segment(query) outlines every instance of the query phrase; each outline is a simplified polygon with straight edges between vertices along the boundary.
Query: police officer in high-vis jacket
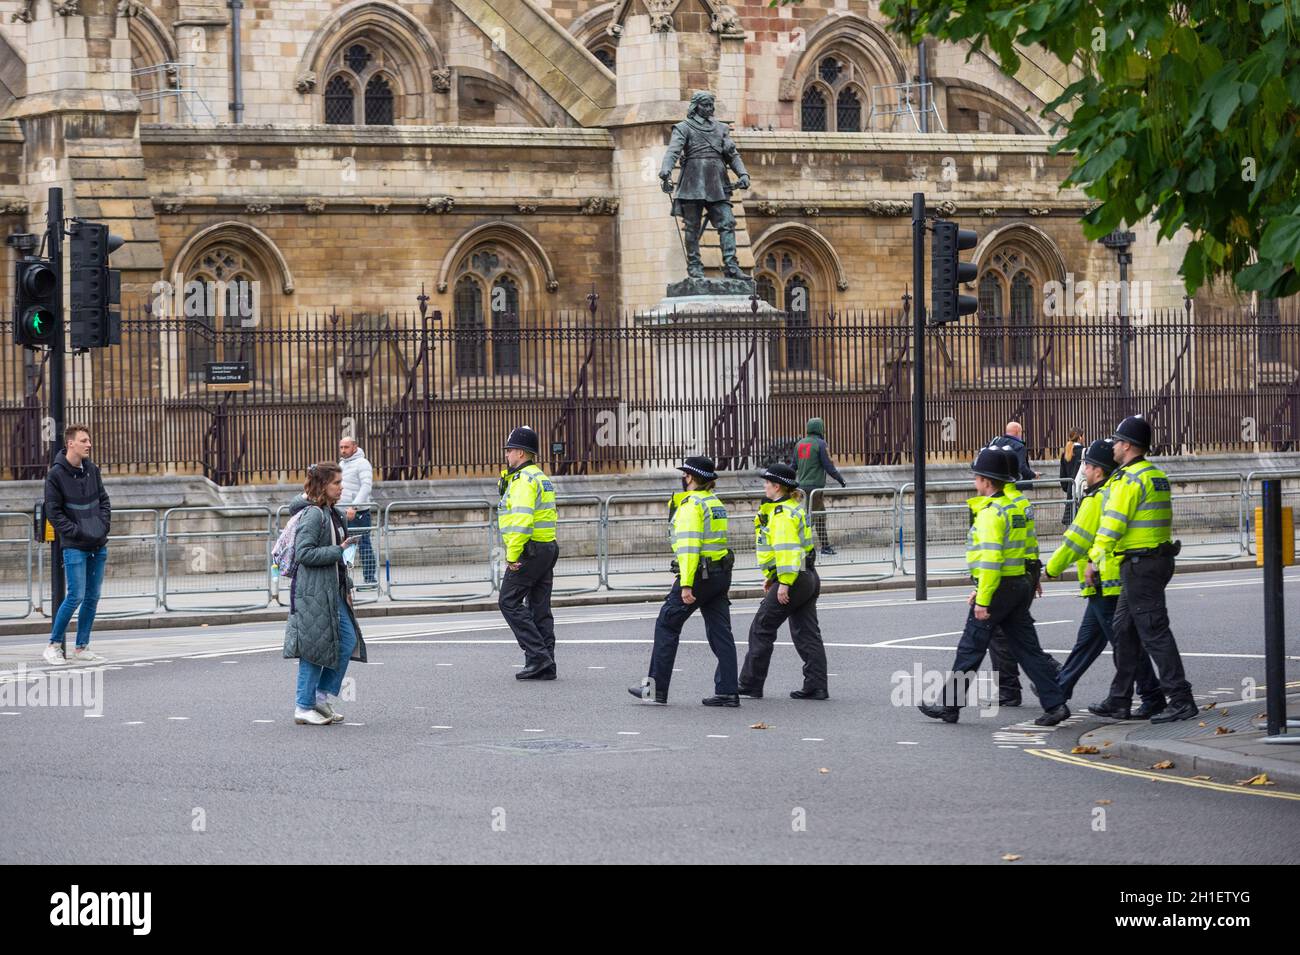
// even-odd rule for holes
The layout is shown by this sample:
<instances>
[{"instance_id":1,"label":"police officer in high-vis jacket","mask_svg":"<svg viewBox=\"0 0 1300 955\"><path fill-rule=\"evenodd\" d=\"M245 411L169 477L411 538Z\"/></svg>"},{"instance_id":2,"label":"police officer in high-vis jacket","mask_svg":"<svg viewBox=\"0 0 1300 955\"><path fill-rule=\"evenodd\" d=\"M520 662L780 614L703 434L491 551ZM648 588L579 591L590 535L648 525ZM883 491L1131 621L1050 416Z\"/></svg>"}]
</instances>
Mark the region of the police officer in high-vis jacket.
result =
<instances>
[{"instance_id":1,"label":"police officer in high-vis jacket","mask_svg":"<svg viewBox=\"0 0 1300 955\"><path fill-rule=\"evenodd\" d=\"M507 468L502 473L499 485L498 523L505 551L506 570L500 587L499 608L525 655L525 666L515 676L522 680L554 680L557 675L554 653L555 641L551 600L553 573L557 560L555 491L551 481L536 463L539 447L539 435L529 427L519 427L512 430L505 445Z\"/></svg>"},{"instance_id":2,"label":"police officer in high-vis jacket","mask_svg":"<svg viewBox=\"0 0 1300 955\"><path fill-rule=\"evenodd\" d=\"M815 537L797 487L796 469L780 462L763 471L766 500L755 519L757 558L765 576L765 594L749 630L749 647L740 675L740 695L761 699L778 628L789 618L792 642L803 662L803 686L789 693L793 699L828 700L828 667L816 611L821 582L815 570Z\"/></svg>"},{"instance_id":3,"label":"police officer in high-vis jacket","mask_svg":"<svg viewBox=\"0 0 1300 955\"><path fill-rule=\"evenodd\" d=\"M716 476L714 461L702 456L687 457L681 467L683 492L674 495L670 503L670 541L673 549L676 579L661 608L656 624L649 676L641 685L629 688L630 694L651 702L665 705L682 627L697 608L702 612L708 643L717 660L714 678L714 695L701 700L704 706L738 707L736 650L729 614L729 592L734 555L727 545L728 514L713 489Z\"/></svg>"},{"instance_id":4,"label":"police officer in high-vis jacket","mask_svg":"<svg viewBox=\"0 0 1300 955\"><path fill-rule=\"evenodd\" d=\"M998 672L999 706L1021 706L1022 692L1018 666L1010 650L1008 639L1001 628L995 628L989 647L990 662ZM1035 510L1031 502L1025 496L1016 482L1005 486L1005 495L1024 517L1026 533L1025 559L1026 573L1030 578L1032 588L1031 603L1033 596L1042 596L1041 577L1042 567L1036 530ZM1003 440L989 445L1007 454L1013 474L1023 474L1021 459L1014 447ZM1054 667L1058 666L1054 658L1048 656Z\"/></svg>"},{"instance_id":5,"label":"police officer in high-vis jacket","mask_svg":"<svg viewBox=\"0 0 1300 955\"><path fill-rule=\"evenodd\" d=\"M1181 546L1172 540L1172 505L1168 476L1144 458L1152 443L1151 425L1140 416L1131 416L1122 421L1112 438L1118 468L1108 485L1107 499L1086 568L1089 579L1098 579L1099 569L1109 561L1119 561L1121 589L1112 624L1114 633L1116 673L1107 700L1088 709L1096 715L1127 718L1142 650L1149 653L1168 703L1164 710L1151 716L1153 724L1194 718L1198 712L1168 620L1165 590L1174 572L1174 560Z\"/></svg>"},{"instance_id":6,"label":"police officer in high-vis jacket","mask_svg":"<svg viewBox=\"0 0 1300 955\"><path fill-rule=\"evenodd\" d=\"M1034 722L1039 725L1054 726L1070 716L1050 657L1041 649L1029 610L1033 586L1025 568L1026 526L1025 516L1006 495L1006 487L1015 477L1007 455L997 448L982 448L972 466L977 496L967 501L975 517L968 535L967 562L976 587L969 601L971 607L952 667L953 678L946 684L941 702L918 705L923 715L955 724L988 648L994 629L1001 626L1008 639L1010 652L1032 681L1045 712Z\"/></svg>"},{"instance_id":7,"label":"police officer in high-vis jacket","mask_svg":"<svg viewBox=\"0 0 1300 955\"><path fill-rule=\"evenodd\" d=\"M1076 642L1058 676L1058 681L1069 700L1078 681L1107 646L1114 643L1111 623L1121 590L1119 566L1115 560L1105 560L1099 566L1097 579L1090 582L1086 572L1088 553L1094 542L1108 495L1108 482L1117 467L1111 441L1104 439L1093 442L1082 456L1081 467L1085 484L1071 524L1065 532L1063 541L1048 561L1045 572L1049 578L1059 578L1070 563L1076 564L1080 594L1085 600L1084 614L1077 633ZM1145 650L1139 657L1136 682L1144 704L1136 717L1145 719L1164 708L1166 703Z\"/></svg>"}]
</instances>

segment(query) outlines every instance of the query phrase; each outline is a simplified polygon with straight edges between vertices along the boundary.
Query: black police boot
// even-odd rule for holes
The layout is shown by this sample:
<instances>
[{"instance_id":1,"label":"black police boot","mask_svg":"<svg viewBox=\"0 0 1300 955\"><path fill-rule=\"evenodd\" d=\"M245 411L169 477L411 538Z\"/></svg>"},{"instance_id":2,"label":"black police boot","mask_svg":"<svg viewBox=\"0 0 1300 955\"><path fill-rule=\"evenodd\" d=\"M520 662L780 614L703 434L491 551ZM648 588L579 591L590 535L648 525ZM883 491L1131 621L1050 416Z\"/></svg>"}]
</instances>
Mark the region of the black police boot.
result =
<instances>
[{"instance_id":1,"label":"black police boot","mask_svg":"<svg viewBox=\"0 0 1300 955\"><path fill-rule=\"evenodd\" d=\"M999 707L1018 707L1022 705L1022 699L1020 695L1012 696L1000 696L998 702Z\"/></svg>"},{"instance_id":2,"label":"black police boot","mask_svg":"<svg viewBox=\"0 0 1300 955\"><path fill-rule=\"evenodd\" d=\"M761 688L751 689L741 686L738 690L738 695L744 697L755 699L763 699L763 692Z\"/></svg>"},{"instance_id":3,"label":"black police boot","mask_svg":"<svg viewBox=\"0 0 1300 955\"><path fill-rule=\"evenodd\" d=\"M739 694L719 694L702 699L701 703L705 706L720 707L740 707Z\"/></svg>"},{"instance_id":4,"label":"black police boot","mask_svg":"<svg viewBox=\"0 0 1300 955\"><path fill-rule=\"evenodd\" d=\"M666 705L667 701L667 691L656 689L653 695L653 700L644 696L644 687L640 685L636 686L628 687L628 692L635 697L646 702L651 702L655 704Z\"/></svg>"},{"instance_id":5,"label":"black police boot","mask_svg":"<svg viewBox=\"0 0 1300 955\"><path fill-rule=\"evenodd\" d=\"M557 678L557 671L554 664L534 664L522 669L515 674L516 680L553 680Z\"/></svg>"},{"instance_id":6,"label":"black police boot","mask_svg":"<svg viewBox=\"0 0 1300 955\"><path fill-rule=\"evenodd\" d=\"M1088 712L1093 715L1120 720L1127 720L1131 718L1129 708L1112 705L1109 700L1098 703L1095 703L1088 706Z\"/></svg>"},{"instance_id":7,"label":"black police boot","mask_svg":"<svg viewBox=\"0 0 1300 955\"><path fill-rule=\"evenodd\" d=\"M1163 701L1159 703L1149 703L1143 702L1137 711L1133 713L1132 718L1136 720L1148 720L1166 709L1166 705Z\"/></svg>"},{"instance_id":8,"label":"black police boot","mask_svg":"<svg viewBox=\"0 0 1300 955\"><path fill-rule=\"evenodd\" d=\"M1034 721L1035 725L1044 726L1054 726L1062 722L1071 715L1070 711L1066 705L1063 703L1055 707L1046 711Z\"/></svg>"},{"instance_id":9,"label":"black police boot","mask_svg":"<svg viewBox=\"0 0 1300 955\"><path fill-rule=\"evenodd\" d=\"M802 699L825 700L829 699L828 691L824 689L799 689L790 692L790 697L794 699Z\"/></svg>"},{"instance_id":10,"label":"black police boot","mask_svg":"<svg viewBox=\"0 0 1300 955\"><path fill-rule=\"evenodd\" d=\"M947 723L954 724L958 722L960 711L957 707L928 704L920 704L918 707L921 713L931 718L941 720Z\"/></svg>"},{"instance_id":11,"label":"black police boot","mask_svg":"<svg viewBox=\"0 0 1300 955\"><path fill-rule=\"evenodd\" d=\"M1193 700L1183 700L1176 703L1172 702L1161 712L1151 717L1151 724L1160 724L1196 718L1200 710Z\"/></svg>"}]
</instances>

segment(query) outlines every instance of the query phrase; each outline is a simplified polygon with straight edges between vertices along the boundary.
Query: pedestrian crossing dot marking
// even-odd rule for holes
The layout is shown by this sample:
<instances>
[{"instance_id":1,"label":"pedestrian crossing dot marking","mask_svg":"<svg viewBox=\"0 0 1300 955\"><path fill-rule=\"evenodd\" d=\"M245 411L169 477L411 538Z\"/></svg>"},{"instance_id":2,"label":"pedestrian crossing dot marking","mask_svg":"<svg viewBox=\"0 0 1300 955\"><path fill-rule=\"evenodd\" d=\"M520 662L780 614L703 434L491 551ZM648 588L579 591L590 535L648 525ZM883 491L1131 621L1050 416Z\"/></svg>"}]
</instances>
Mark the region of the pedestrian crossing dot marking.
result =
<instances>
[{"instance_id":1,"label":"pedestrian crossing dot marking","mask_svg":"<svg viewBox=\"0 0 1300 955\"><path fill-rule=\"evenodd\" d=\"M712 734L708 734L705 738L720 739L725 739L730 737L728 735Z\"/></svg>"},{"instance_id":2,"label":"pedestrian crossing dot marking","mask_svg":"<svg viewBox=\"0 0 1300 955\"><path fill-rule=\"evenodd\" d=\"M191 719L186 716L170 716L166 719L173 721L183 721Z\"/></svg>"},{"instance_id":3,"label":"pedestrian crossing dot marking","mask_svg":"<svg viewBox=\"0 0 1300 955\"><path fill-rule=\"evenodd\" d=\"M618 731L618 735L640 735L639 731Z\"/></svg>"},{"instance_id":4,"label":"pedestrian crossing dot marking","mask_svg":"<svg viewBox=\"0 0 1300 955\"><path fill-rule=\"evenodd\" d=\"M259 724L269 724L274 722L273 720L265 719L255 719L252 723Z\"/></svg>"},{"instance_id":5,"label":"pedestrian crossing dot marking","mask_svg":"<svg viewBox=\"0 0 1300 955\"><path fill-rule=\"evenodd\" d=\"M543 729L533 728L525 728L522 732L537 733L541 733L546 731Z\"/></svg>"},{"instance_id":6,"label":"pedestrian crossing dot marking","mask_svg":"<svg viewBox=\"0 0 1300 955\"><path fill-rule=\"evenodd\" d=\"M103 714L83 713L83 718L102 718Z\"/></svg>"},{"instance_id":7,"label":"pedestrian crossing dot marking","mask_svg":"<svg viewBox=\"0 0 1300 955\"><path fill-rule=\"evenodd\" d=\"M363 722L346 722L342 725L351 726L363 726L366 724Z\"/></svg>"},{"instance_id":8,"label":"pedestrian crossing dot marking","mask_svg":"<svg viewBox=\"0 0 1300 955\"><path fill-rule=\"evenodd\" d=\"M908 746L915 746L920 744L915 741L897 741L897 745Z\"/></svg>"},{"instance_id":9,"label":"pedestrian crossing dot marking","mask_svg":"<svg viewBox=\"0 0 1300 955\"><path fill-rule=\"evenodd\" d=\"M440 730L448 729L452 729L454 727L447 725L435 725L430 727L431 729Z\"/></svg>"},{"instance_id":10,"label":"pedestrian crossing dot marking","mask_svg":"<svg viewBox=\"0 0 1300 955\"><path fill-rule=\"evenodd\" d=\"M607 667L601 666L588 666L587 669L592 670L602 670Z\"/></svg>"},{"instance_id":11,"label":"pedestrian crossing dot marking","mask_svg":"<svg viewBox=\"0 0 1300 955\"><path fill-rule=\"evenodd\" d=\"M135 725L143 725L143 721L126 721L121 725L126 725L130 726Z\"/></svg>"},{"instance_id":12,"label":"pedestrian crossing dot marking","mask_svg":"<svg viewBox=\"0 0 1300 955\"><path fill-rule=\"evenodd\" d=\"M450 667L455 665L452 663L436 663L435 666L444 667Z\"/></svg>"},{"instance_id":13,"label":"pedestrian crossing dot marking","mask_svg":"<svg viewBox=\"0 0 1300 955\"><path fill-rule=\"evenodd\" d=\"M802 738L801 741L812 741L817 742L824 741L824 738Z\"/></svg>"}]
</instances>

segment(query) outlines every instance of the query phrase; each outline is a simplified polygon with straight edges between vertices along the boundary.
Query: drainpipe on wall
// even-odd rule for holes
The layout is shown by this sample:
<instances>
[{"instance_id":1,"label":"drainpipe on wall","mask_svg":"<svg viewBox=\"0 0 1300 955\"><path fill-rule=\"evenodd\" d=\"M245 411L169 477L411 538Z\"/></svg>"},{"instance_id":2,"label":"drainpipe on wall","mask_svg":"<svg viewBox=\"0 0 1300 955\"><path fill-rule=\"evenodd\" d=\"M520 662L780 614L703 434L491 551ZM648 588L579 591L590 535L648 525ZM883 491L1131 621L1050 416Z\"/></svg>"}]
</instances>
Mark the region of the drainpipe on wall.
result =
<instances>
[{"instance_id":1,"label":"drainpipe on wall","mask_svg":"<svg viewBox=\"0 0 1300 955\"><path fill-rule=\"evenodd\" d=\"M927 44L923 39L918 46L920 97L920 130L924 133L929 131L928 115L930 107L930 94L927 90L928 79Z\"/></svg>"},{"instance_id":2,"label":"drainpipe on wall","mask_svg":"<svg viewBox=\"0 0 1300 955\"><path fill-rule=\"evenodd\" d=\"M234 124L242 124L244 106L242 98L241 44L240 13L244 5L243 0L228 0L227 5L231 12L231 21L232 43L231 49L232 63L232 100L229 105Z\"/></svg>"}]
</instances>

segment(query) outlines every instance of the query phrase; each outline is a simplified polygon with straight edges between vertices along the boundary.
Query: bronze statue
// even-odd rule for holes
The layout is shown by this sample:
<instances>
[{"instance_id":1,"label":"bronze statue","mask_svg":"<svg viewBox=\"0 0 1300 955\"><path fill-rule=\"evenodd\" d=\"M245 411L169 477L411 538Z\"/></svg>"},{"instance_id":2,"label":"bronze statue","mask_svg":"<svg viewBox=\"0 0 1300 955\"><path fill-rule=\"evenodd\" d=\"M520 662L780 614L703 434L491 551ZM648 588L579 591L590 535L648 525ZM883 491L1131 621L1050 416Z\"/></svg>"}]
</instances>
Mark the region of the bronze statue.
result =
<instances>
[{"instance_id":1,"label":"bronze statue","mask_svg":"<svg viewBox=\"0 0 1300 955\"><path fill-rule=\"evenodd\" d=\"M680 158L682 171L673 201L672 214L684 220L688 277L704 278L699 245L705 212L718 233L726 277L746 278L739 266L736 253L735 222L730 196L735 189L749 190L750 179L725 123L714 121L715 99L711 93L701 91L693 94L686 120L675 125L659 176L664 193L673 194L672 173ZM731 169L738 177L734 185L729 179L726 169Z\"/></svg>"}]
</instances>

